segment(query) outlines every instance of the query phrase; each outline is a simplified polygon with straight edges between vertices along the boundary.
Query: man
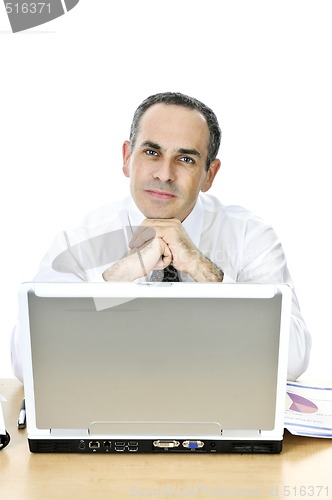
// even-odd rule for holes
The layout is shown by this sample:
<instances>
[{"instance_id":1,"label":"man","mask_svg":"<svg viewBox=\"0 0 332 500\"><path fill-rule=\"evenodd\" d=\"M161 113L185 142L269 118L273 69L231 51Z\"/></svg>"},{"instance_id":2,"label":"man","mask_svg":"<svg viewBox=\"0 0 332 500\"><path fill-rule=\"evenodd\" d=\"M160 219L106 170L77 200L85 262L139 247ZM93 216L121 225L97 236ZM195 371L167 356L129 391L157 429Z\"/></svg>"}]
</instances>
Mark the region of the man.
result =
<instances>
[{"instance_id":1,"label":"man","mask_svg":"<svg viewBox=\"0 0 332 500\"><path fill-rule=\"evenodd\" d=\"M140 251L141 262L136 251L130 254L116 265L105 271L103 275L105 280L133 280L155 269L162 269L171 262L178 271L187 273L196 281L222 281L223 272L196 248L182 224L191 213L195 205L200 191L204 192L210 189L221 162L215 158L220 144L220 130L216 120L207 109L206 115L211 117L213 128L212 150L209 155L209 146L211 135L205 116L198 109L176 104L189 102L188 98L169 94L150 98L136 113L131 133L131 141L126 141L123 146L124 174L130 178L131 194L136 205L146 218L130 243L130 249ZM157 102L163 100L169 103Z\"/></svg>"},{"instance_id":2,"label":"man","mask_svg":"<svg viewBox=\"0 0 332 500\"><path fill-rule=\"evenodd\" d=\"M272 228L242 207L225 207L215 197L204 194L209 190L220 167L220 162L217 158L221 135L217 119L212 110L196 99L177 93L163 93L148 97L136 110L131 128L130 140L123 143L123 172L130 180L131 196L122 201L102 208L89 215L81 226L69 232L60 232L40 267L35 281L123 281L146 280L236 282L286 282L293 288L282 247ZM293 289L293 301L288 372L289 379L295 379L306 370L309 358L311 339L301 315L296 297ZM13 336L12 348L14 373L22 379L17 330Z\"/></svg>"}]
</instances>

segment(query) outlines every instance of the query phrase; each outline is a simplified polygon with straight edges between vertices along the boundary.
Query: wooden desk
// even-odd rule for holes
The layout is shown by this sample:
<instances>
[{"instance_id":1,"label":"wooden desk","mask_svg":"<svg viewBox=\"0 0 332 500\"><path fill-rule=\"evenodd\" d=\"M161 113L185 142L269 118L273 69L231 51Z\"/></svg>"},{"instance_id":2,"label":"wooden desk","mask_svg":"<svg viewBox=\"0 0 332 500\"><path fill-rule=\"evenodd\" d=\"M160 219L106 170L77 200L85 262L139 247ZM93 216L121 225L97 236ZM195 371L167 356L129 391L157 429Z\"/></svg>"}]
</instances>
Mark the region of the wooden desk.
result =
<instances>
[{"instance_id":1,"label":"wooden desk","mask_svg":"<svg viewBox=\"0 0 332 500\"><path fill-rule=\"evenodd\" d=\"M0 394L6 398L7 402L2 403L7 429L11 436L11 441L7 448L0 452L0 499L7 500L95 499L176 498L194 499L199 498L217 499L230 498L323 498L332 497L332 440L296 437L286 433L283 452L279 455L223 455L219 454L195 455L130 455L31 454L28 449L25 430L19 431L16 426L23 393L22 385L14 379L0 380Z\"/></svg>"}]
</instances>

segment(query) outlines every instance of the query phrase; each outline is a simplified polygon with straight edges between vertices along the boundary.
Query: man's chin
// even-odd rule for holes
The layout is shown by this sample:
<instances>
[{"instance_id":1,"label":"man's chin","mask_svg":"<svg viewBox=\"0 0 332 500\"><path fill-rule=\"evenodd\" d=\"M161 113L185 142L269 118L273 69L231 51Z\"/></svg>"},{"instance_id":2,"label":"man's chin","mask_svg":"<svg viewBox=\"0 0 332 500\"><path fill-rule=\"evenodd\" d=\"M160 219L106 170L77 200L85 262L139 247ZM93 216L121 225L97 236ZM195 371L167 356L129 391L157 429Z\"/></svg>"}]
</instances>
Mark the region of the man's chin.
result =
<instances>
[{"instance_id":1,"label":"man's chin","mask_svg":"<svg viewBox=\"0 0 332 500\"><path fill-rule=\"evenodd\" d=\"M163 207L159 204L155 204L151 205L152 204L141 204L141 207L139 204L138 207L145 217L149 219L170 219L177 218L177 212L174 208L165 206L166 205L165 203Z\"/></svg>"},{"instance_id":2,"label":"man's chin","mask_svg":"<svg viewBox=\"0 0 332 500\"><path fill-rule=\"evenodd\" d=\"M147 211L149 212L142 212L148 220L149 219L173 219L178 217L172 213L166 212L151 211Z\"/></svg>"}]
</instances>

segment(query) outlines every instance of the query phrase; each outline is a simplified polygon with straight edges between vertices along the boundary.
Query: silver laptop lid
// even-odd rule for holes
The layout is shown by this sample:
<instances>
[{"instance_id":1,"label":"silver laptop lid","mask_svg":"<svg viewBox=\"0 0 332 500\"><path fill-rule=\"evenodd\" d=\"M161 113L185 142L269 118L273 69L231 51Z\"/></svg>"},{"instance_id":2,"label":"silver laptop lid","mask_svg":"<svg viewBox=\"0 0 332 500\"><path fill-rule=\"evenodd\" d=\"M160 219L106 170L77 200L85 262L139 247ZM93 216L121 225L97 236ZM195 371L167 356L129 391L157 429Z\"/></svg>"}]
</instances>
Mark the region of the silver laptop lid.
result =
<instances>
[{"instance_id":1,"label":"silver laptop lid","mask_svg":"<svg viewBox=\"0 0 332 500\"><path fill-rule=\"evenodd\" d=\"M219 435L226 430L273 430L276 424L278 401L282 397L282 411L286 376L290 306L290 289L285 285L205 284L190 283L140 285L133 283L64 284L56 283L32 283L21 286L21 318L25 349L25 365L24 370L26 398L30 401L30 424L40 430L59 429L86 429L90 434L129 435ZM282 396L277 393L282 383Z\"/></svg>"}]
</instances>

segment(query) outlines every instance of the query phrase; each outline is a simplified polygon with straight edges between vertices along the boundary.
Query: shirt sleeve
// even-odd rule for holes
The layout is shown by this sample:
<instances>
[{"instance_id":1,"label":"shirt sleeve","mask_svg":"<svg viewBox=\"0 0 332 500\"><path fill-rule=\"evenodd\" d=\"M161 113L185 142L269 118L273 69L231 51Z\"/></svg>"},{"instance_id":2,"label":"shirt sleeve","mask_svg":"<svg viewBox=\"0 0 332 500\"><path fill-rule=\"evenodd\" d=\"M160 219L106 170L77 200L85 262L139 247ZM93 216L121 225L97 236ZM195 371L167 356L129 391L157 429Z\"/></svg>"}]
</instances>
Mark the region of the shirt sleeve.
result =
<instances>
[{"instance_id":1,"label":"shirt sleeve","mask_svg":"<svg viewBox=\"0 0 332 500\"><path fill-rule=\"evenodd\" d=\"M255 227L248 227L242 258L242 265L236 281L243 282L268 283L286 283L292 288L292 308L289 347L288 374L288 380L295 380L308 368L311 345L311 337L306 325L302 317L291 277L288 269L285 255L281 244L274 230L269 226L260 225Z\"/></svg>"},{"instance_id":2,"label":"shirt sleeve","mask_svg":"<svg viewBox=\"0 0 332 500\"><path fill-rule=\"evenodd\" d=\"M56 236L50 249L42 260L38 270L32 281L39 282L81 282L85 280L85 274L76 257L67 243L65 233L61 232ZM12 332L11 339L11 360L13 373L19 380L23 382L23 361L22 363L20 332L19 320L18 320ZM65 255L65 258L57 265L54 264L58 255Z\"/></svg>"},{"instance_id":3,"label":"shirt sleeve","mask_svg":"<svg viewBox=\"0 0 332 500\"><path fill-rule=\"evenodd\" d=\"M77 250L80 245L71 245L68 236L66 232L59 232L56 236L49 250L42 260L33 281L40 282L78 282L87 280L85 270L82 265L82 260Z\"/></svg>"}]
</instances>

